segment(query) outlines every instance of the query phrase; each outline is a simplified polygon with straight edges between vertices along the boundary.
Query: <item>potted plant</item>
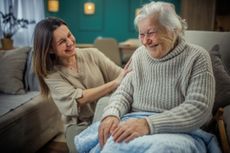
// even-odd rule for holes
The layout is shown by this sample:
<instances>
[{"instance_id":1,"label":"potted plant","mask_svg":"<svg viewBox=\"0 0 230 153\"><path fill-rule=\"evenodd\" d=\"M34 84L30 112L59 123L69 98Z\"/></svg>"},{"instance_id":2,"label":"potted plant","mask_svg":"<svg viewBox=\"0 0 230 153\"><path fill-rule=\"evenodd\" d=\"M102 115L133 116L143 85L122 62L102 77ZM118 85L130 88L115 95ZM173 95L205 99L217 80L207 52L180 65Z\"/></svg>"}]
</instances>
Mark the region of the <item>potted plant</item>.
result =
<instances>
[{"instance_id":1,"label":"potted plant","mask_svg":"<svg viewBox=\"0 0 230 153\"><path fill-rule=\"evenodd\" d=\"M13 42L12 38L15 33L21 28L27 28L29 24L32 24L36 22L34 21L30 21L26 19L19 19L14 16L13 12L13 8L10 4L9 9L9 13L4 13L0 11L0 29L1 29L3 34L3 38L1 40L2 44L2 48L5 49L12 49L13 47Z\"/></svg>"}]
</instances>

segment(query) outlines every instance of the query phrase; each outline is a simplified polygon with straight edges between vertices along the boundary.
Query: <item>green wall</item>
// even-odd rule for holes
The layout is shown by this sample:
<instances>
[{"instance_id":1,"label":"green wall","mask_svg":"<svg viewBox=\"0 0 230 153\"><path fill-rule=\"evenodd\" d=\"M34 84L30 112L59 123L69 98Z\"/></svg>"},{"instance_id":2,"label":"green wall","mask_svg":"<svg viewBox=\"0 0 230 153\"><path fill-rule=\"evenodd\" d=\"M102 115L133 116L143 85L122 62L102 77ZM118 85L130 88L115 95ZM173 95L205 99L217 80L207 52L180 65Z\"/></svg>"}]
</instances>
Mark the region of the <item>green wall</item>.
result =
<instances>
[{"instance_id":1,"label":"green wall","mask_svg":"<svg viewBox=\"0 0 230 153\"><path fill-rule=\"evenodd\" d=\"M89 0L95 3L96 11L95 15L85 15L83 11L83 4L88 0L59 0L59 5L60 5L58 13L47 12L47 0L44 0L46 9L45 16L54 16L59 17L65 20L68 24L70 29L76 38L78 43L93 43L96 37L100 36L103 37L112 37L116 38L119 42L124 41L129 38L137 38L137 33L134 27L133 23L135 12L134 10L150 0ZM164 0L172 3L176 6L177 13L180 13L180 0Z\"/></svg>"}]
</instances>

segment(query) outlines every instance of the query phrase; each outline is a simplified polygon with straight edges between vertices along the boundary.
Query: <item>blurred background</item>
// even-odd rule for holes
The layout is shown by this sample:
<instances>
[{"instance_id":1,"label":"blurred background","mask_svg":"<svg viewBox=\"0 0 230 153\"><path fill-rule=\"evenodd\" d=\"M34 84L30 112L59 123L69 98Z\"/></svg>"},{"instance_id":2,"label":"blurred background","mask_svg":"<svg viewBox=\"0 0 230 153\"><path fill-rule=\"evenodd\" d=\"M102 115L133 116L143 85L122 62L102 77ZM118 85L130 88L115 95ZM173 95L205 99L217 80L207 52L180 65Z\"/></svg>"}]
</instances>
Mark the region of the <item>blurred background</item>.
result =
<instances>
[{"instance_id":1,"label":"blurred background","mask_svg":"<svg viewBox=\"0 0 230 153\"><path fill-rule=\"evenodd\" d=\"M133 22L135 15L141 6L150 1L151 0L0 0L0 11L5 13L9 11L9 5L12 5L14 14L19 18L24 18L37 21L37 22L43 18L50 16L54 16L62 18L68 23L71 30L75 36L78 43L93 43L96 38L107 37L115 38L118 42L122 42L132 38L137 38L137 32L135 29ZM230 4L229 0L165 0L166 2L170 2L174 4L178 14L188 21L188 30L198 30L221 31L230 31ZM16 46L21 46L31 44L31 39L34 25L29 25L27 29L20 29L13 37ZM27 38L26 42L17 39L22 39L22 36ZM0 32L0 38L2 38L2 29ZM89 9L88 14L86 11L87 7Z\"/></svg>"}]
</instances>

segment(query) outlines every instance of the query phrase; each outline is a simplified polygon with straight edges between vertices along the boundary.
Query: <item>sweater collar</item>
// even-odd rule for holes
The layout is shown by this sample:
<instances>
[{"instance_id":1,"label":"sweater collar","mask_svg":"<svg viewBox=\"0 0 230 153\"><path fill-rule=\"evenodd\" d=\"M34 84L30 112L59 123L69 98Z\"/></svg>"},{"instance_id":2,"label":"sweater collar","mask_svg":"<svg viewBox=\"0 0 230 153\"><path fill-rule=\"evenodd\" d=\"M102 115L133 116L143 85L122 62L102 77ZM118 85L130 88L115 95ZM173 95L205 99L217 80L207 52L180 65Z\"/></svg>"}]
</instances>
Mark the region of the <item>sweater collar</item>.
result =
<instances>
[{"instance_id":1,"label":"sweater collar","mask_svg":"<svg viewBox=\"0 0 230 153\"><path fill-rule=\"evenodd\" d=\"M178 43L175 48L162 58L158 59L157 58L153 58L149 53L147 49L146 48L146 53L147 53L149 58L151 61L162 62L169 60L178 55L182 52L183 52L184 49L186 44L184 39L182 38L178 38Z\"/></svg>"}]
</instances>

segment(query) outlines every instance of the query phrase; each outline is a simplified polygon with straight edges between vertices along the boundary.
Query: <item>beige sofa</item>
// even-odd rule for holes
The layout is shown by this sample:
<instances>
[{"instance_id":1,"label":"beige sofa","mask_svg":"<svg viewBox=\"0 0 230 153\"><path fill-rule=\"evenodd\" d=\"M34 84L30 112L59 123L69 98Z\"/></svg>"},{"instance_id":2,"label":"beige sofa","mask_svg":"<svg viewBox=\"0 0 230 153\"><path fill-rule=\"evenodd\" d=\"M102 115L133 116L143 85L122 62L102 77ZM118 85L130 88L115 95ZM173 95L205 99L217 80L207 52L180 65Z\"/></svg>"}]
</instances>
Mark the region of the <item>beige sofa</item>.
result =
<instances>
[{"instance_id":1,"label":"beige sofa","mask_svg":"<svg viewBox=\"0 0 230 153\"><path fill-rule=\"evenodd\" d=\"M60 132L62 123L60 119L60 115L58 110L56 106L52 101L42 97L37 89L39 89L37 80L31 68L31 47L24 47L6 51L1 50L0 53L0 121L0 146L1 152L8 153L33 153L37 151L45 144Z\"/></svg>"}]
</instances>

